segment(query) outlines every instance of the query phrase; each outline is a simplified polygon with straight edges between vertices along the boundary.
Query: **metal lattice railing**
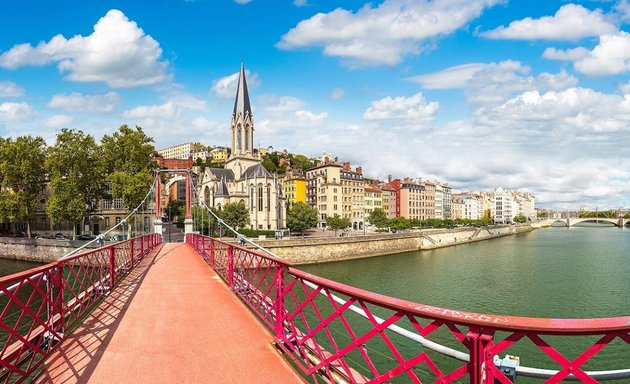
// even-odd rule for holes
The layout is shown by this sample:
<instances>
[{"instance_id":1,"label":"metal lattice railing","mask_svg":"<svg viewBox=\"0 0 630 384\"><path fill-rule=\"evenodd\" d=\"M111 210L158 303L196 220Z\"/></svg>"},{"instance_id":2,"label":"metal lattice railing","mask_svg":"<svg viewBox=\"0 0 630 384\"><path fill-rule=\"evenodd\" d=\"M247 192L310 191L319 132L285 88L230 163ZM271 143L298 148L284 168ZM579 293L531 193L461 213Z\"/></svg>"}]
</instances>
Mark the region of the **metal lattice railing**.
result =
<instances>
[{"instance_id":1,"label":"metal lattice railing","mask_svg":"<svg viewBox=\"0 0 630 384\"><path fill-rule=\"evenodd\" d=\"M67 332L75 328L81 320L134 266L143 257L162 241L159 235L149 234L72 256L43 266L0 278L0 383L19 383L28 378L37 368L55 345L59 343Z\"/></svg>"},{"instance_id":2,"label":"metal lattice railing","mask_svg":"<svg viewBox=\"0 0 630 384\"><path fill-rule=\"evenodd\" d=\"M514 383L516 375L555 383L568 380L595 383L605 379L627 382L630 375L630 317L591 319L548 319L490 315L445 309L406 301L355 288L292 268L288 262L256 251L199 235L189 234L186 239L220 275L230 287L273 332L277 345L290 357L306 376L310 376L314 382L376 383L393 382L427 382ZM546 369L509 364L502 355L519 355L522 360Z\"/></svg>"}]
</instances>

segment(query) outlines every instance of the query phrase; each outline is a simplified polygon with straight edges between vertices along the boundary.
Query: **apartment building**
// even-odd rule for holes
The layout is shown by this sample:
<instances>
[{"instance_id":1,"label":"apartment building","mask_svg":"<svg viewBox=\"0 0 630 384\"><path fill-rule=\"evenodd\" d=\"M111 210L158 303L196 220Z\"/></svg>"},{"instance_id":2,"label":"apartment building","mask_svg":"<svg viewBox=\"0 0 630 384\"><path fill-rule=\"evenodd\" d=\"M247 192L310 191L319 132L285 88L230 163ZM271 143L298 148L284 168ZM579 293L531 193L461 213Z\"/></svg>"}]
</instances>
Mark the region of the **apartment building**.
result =
<instances>
[{"instance_id":1,"label":"apartment building","mask_svg":"<svg viewBox=\"0 0 630 384\"><path fill-rule=\"evenodd\" d=\"M493 198L493 208L492 212L493 218L495 224L511 224L514 216L515 216L514 202L512 197L512 193L509 191L499 187L494 191Z\"/></svg>"},{"instance_id":2,"label":"apartment building","mask_svg":"<svg viewBox=\"0 0 630 384\"><path fill-rule=\"evenodd\" d=\"M529 192L513 192L513 199L517 208L516 211L516 215L521 214L528 218L529 221L533 221L536 220L535 197Z\"/></svg>"},{"instance_id":3,"label":"apartment building","mask_svg":"<svg viewBox=\"0 0 630 384\"><path fill-rule=\"evenodd\" d=\"M342 216L343 212L341 172L342 166L335 162L327 161L316 167L310 169L306 171L306 194L307 204L318 210L318 228L326 228L326 217Z\"/></svg>"},{"instance_id":4,"label":"apartment building","mask_svg":"<svg viewBox=\"0 0 630 384\"><path fill-rule=\"evenodd\" d=\"M382 207L386 214L389 219L396 218L396 192L389 184L385 184L381 187L382 195Z\"/></svg>"},{"instance_id":5,"label":"apartment building","mask_svg":"<svg viewBox=\"0 0 630 384\"><path fill-rule=\"evenodd\" d=\"M289 169L287 172L282 181L287 210L296 203L299 202L307 203L307 198L306 179L302 170L303 169Z\"/></svg>"},{"instance_id":6,"label":"apartment building","mask_svg":"<svg viewBox=\"0 0 630 384\"><path fill-rule=\"evenodd\" d=\"M157 153L161 156L168 159L188 159L191 155L191 151L200 147L200 145L194 143L185 143L172 146L162 149L158 150Z\"/></svg>"},{"instance_id":7,"label":"apartment building","mask_svg":"<svg viewBox=\"0 0 630 384\"><path fill-rule=\"evenodd\" d=\"M353 230L363 230L365 225L365 189L363 176L361 167L357 167L353 172L349 162L343 163L340 175L342 186L342 217L348 218L351 221Z\"/></svg>"},{"instance_id":8,"label":"apartment building","mask_svg":"<svg viewBox=\"0 0 630 384\"><path fill-rule=\"evenodd\" d=\"M375 185L365 185L364 189L365 193L365 212L364 214L366 221L373 210L378 208L383 209L383 191Z\"/></svg>"},{"instance_id":9,"label":"apartment building","mask_svg":"<svg viewBox=\"0 0 630 384\"><path fill-rule=\"evenodd\" d=\"M460 218L464 219L473 220L478 220L484 218L483 200L480 194L468 192L453 194L453 199L457 198L463 201L464 205L463 217Z\"/></svg>"}]
</instances>

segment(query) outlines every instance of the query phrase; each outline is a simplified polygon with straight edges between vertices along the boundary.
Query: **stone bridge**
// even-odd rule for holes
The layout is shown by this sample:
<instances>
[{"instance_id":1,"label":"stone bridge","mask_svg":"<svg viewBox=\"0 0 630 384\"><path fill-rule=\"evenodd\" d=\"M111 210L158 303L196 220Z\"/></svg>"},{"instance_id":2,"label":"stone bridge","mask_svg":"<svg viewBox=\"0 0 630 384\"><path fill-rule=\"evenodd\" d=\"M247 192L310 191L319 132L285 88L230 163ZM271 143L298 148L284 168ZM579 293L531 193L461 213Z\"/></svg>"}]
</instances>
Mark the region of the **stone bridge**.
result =
<instances>
[{"instance_id":1,"label":"stone bridge","mask_svg":"<svg viewBox=\"0 0 630 384\"><path fill-rule=\"evenodd\" d=\"M549 219L551 225L556 222L562 222L568 227L581 223L587 222L594 223L608 223L612 224L616 226L623 227L630 224L630 219L624 218L559 218L555 219Z\"/></svg>"}]
</instances>

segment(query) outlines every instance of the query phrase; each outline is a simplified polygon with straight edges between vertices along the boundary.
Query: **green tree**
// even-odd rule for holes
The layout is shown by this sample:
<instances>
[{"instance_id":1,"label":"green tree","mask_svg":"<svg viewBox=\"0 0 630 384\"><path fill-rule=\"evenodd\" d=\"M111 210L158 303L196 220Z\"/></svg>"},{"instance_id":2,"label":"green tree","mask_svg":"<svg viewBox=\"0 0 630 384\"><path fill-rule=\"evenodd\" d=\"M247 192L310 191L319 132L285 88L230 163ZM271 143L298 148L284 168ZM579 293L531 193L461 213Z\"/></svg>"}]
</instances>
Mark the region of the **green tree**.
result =
<instances>
[{"instance_id":1,"label":"green tree","mask_svg":"<svg viewBox=\"0 0 630 384\"><path fill-rule=\"evenodd\" d=\"M55 145L49 149L46 164L50 177L50 188L52 193L46 204L46 210L52 221L56 223L66 219L75 225L82 222L91 213L95 210L98 200L104 196L105 190L105 168L102 162L102 154L100 148L91 135L86 135L80 130L72 130L64 128L57 136ZM76 231L73 231L73 238L76 238Z\"/></svg>"},{"instance_id":2,"label":"green tree","mask_svg":"<svg viewBox=\"0 0 630 384\"><path fill-rule=\"evenodd\" d=\"M548 216L548 211L538 211L537 213L537 217L540 218L547 218Z\"/></svg>"},{"instance_id":3,"label":"green tree","mask_svg":"<svg viewBox=\"0 0 630 384\"><path fill-rule=\"evenodd\" d=\"M335 237L336 235L338 230L344 230L352 225L351 221L347 218L340 217L337 215L333 216L335 217L328 217L326 220L327 225L329 229L331 229L335 231Z\"/></svg>"},{"instance_id":4,"label":"green tree","mask_svg":"<svg viewBox=\"0 0 630 384\"><path fill-rule=\"evenodd\" d=\"M39 202L39 198L43 190L46 176L45 166L46 152L46 145L43 137L19 136L16 140L4 139L0 144L0 182L1 198L0 217L14 221L24 221L27 225L27 236L31 237L30 223L33 219L36 207Z\"/></svg>"},{"instance_id":5,"label":"green tree","mask_svg":"<svg viewBox=\"0 0 630 384\"><path fill-rule=\"evenodd\" d=\"M275 165L272 159L268 157L267 157L260 163L271 173L272 173L276 172L277 168L277 167L276 163Z\"/></svg>"},{"instance_id":6,"label":"green tree","mask_svg":"<svg viewBox=\"0 0 630 384\"><path fill-rule=\"evenodd\" d=\"M318 211L307 204L303 202L294 203L289 210L287 216L287 227L292 231L302 233L303 238L303 232L308 229L316 226L318 221Z\"/></svg>"},{"instance_id":7,"label":"green tree","mask_svg":"<svg viewBox=\"0 0 630 384\"><path fill-rule=\"evenodd\" d=\"M248 210L244 202L240 202L236 203L228 203L224 206L222 211L220 212L220 216L226 224L232 227L237 229L246 227L250 222L250 218Z\"/></svg>"},{"instance_id":8,"label":"green tree","mask_svg":"<svg viewBox=\"0 0 630 384\"><path fill-rule=\"evenodd\" d=\"M169 223L172 222L174 217L176 216L179 218L184 215L185 215L185 202L184 202L180 200L169 200L169 201L166 208L167 212L166 212ZM182 210L184 211L183 215L181 214ZM183 217L182 219L182 224L183 222Z\"/></svg>"},{"instance_id":9,"label":"green tree","mask_svg":"<svg viewBox=\"0 0 630 384\"><path fill-rule=\"evenodd\" d=\"M156 168L156 164L152 160L152 156L155 151L152 138L147 136L139 126L131 128L123 124L113 135L105 135L102 140L103 155L112 187L112 198L123 198L123 206L129 213L140 204L150 189L153 178L153 172ZM129 236L131 236L131 228L132 222L127 222Z\"/></svg>"},{"instance_id":10,"label":"green tree","mask_svg":"<svg viewBox=\"0 0 630 384\"><path fill-rule=\"evenodd\" d=\"M387 226L389 221L385 212L382 208L375 208L369 215L368 217L368 221L372 224L376 226L378 228L382 228Z\"/></svg>"},{"instance_id":11,"label":"green tree","mask_svg":"<svg viewBox=\"0 0 630 384\"><path fill-rule=\"evenodd\" d=\"M204 235L210 235L210 229L214 227L217 222L215 217L211 213L207 211L205 207L198 205L194 205L192 209L193 222L195 223L195 227L197 231ZM217 211L212 208L211 209L218 215Z\"/></svg>"},{"instance_id":12,"label":"green tree","mask_svg":"<svg viewBox=\"0 0 630 384\"><path fill-rule=\"evenodd\" d=\"M411 223L410 220L404 217L397 217L390 220L389 223L390 228L394 229L395 230L407 229L411 227Z\"/></svg>"},{"instance_id":13,"label":"green tree","mask_svg":"<svg viewBox=\"0 0 630 384\"><path fill-rule=\"evenodd\" d=\"M519 223L524 223L528 220L526 216L522 214L518 214L520 215L516 215L513 219L514 222Z\"/></svg>"}]
</instances>

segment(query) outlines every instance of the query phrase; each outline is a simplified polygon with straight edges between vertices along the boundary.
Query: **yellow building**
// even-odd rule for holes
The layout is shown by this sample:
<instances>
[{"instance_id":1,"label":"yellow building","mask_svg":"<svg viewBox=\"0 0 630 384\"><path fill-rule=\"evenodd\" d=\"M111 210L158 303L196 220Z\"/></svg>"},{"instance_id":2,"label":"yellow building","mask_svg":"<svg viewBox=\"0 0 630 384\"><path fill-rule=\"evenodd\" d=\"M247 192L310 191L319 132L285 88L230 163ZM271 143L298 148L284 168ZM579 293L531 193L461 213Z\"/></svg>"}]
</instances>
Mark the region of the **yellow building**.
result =
<instances>
[{"instance_id":1,"label":"yellow building","mask_svg":"<svg viewBox=\"0 0 630 384\"><path fill-rule=\"evenodd\" d=\"M379 188L375 186L369 185L365 185L365 215L366 221L374 210L378 208L383 209L383 191ZM389 201L387 206L389 210Z\"/></svg>"},{"instance_id":2,"label":"yellow building","mask_svg":"<svg viewBox=\"0 0 630 384\"><path fill-rule=\"evenodd\" d=\"M294 204L300 202L307 203L306 186L306 181L301 170L295 170L292 172L287 172L287 174L283 180L283 186L284 196L286 200L286 205L288 210Z\"/></svg>"},{"instance_id":3,"label":"yellow building","mask_svg":"<svg viewBox=\"0 0 630 384\"><path fill-rule=\"evenodd\" d=\"M210 153L212 157L212 162L216 164L225 164L228 157L228 148L218 147L214 149L210 152Z\"/></svg>"},{"instance_id":4,"label":"yellow building","mask_svg":"<svg viewBox=\"0 0 630 384\"><path fill-rule=\"evenodd\" d=\"M306 171L307 187L307 204L318 210L318 228L326 228L326 217L342 216L342 199L341 176L340 174L342 167L334 162L328 162Z\"/></svg>"}]
</instances>

